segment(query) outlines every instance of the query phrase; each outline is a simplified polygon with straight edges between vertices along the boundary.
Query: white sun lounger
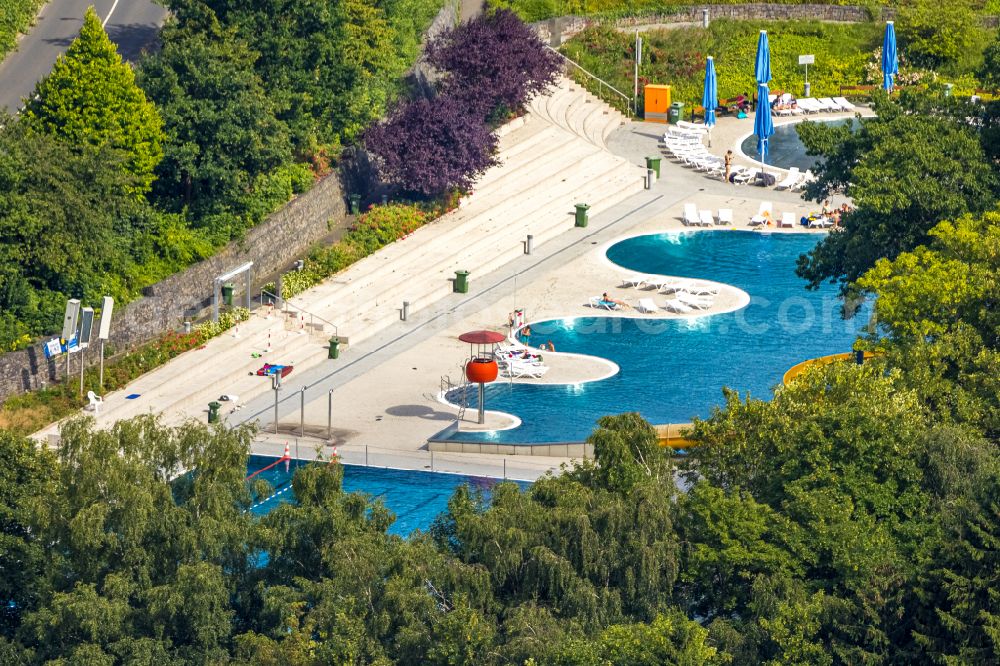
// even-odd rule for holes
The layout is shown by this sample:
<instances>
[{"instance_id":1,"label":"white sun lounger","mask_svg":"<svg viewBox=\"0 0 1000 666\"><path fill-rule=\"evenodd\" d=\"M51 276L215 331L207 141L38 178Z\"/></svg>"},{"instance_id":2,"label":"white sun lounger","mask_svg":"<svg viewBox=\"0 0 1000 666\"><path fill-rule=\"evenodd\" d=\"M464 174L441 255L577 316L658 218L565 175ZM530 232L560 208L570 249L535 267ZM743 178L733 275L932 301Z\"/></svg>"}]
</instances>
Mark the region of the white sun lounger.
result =
<instances>
[{"instance_id":1,"label":"white sun lounger","mask_svg":"<svg viewBox=\"0 0 1000 666\"><path fill-rule=\"evenodd\" d=\"M762 201L759 206L758 213L752 217L749 224L752 226L757 226L765 224L767 221L766 213L768 217L773 217L773 204L769 201Z\"/></svg>"},{"instance_id":2,"label":"white sun lounger","mask_svg":"<svg viewBox=\"0 0 1000 666\"><path fill-rule=\"evenodd\" d=\"M824 111L824 106L819 104L814 98L802 98L798 100L798 106L808 113L818 113Z\"/></svg>"},{"instance_id":3,"label":"white sun lounger","mask_svg":"<svg viewBox=\"0 0 1000 666\"><path fill-rule=\"evenodd\" d=\"M637 308L641 311L648 314L656 312L658 309L654 301L650 298L640 298L638 302Z\"/></svg>"},{"instance_id":4,"label":"white sun lounger","mask_svg":"<svg viewBox=\"0 0 1000 666\"><path fill-rule=\"evenodd\" d=\"M811 171L807 169L803 174L799 182L789 188L790 191L798 191L804 189L805 186L816 179L815 175Z\"/></svg>"},{"instance_id":5,"label":"white sun lounger","mask_svg":"<svg viewBox=\"0 0 1000 666\"><path fill-rule=\"evenodd\" d=\"M548 366L529 362L510 361L504 364L502 368L505 375L511 378L540 378L549 370Z\"/></svg>"},{"instance_id":6,"label":"white sun lounger","mask_svg":"<svg viewBox=\"0 0 1000 666\"><path fill-rule=\"evenodd\" d=\"M700 222L702 226L708 226L710 227L714 225L714 219L710 210L699 210L699 216Z\"/></svg>"},{"instance_id":7,"label":"white sun lounger","mask_svg":"<svg viewBox=\"0 0 1000 666\"><path fill-rule=\"evenodd\" d=\"M819 98L818 101L834 111L843 111L847 109L831 98Z\"/></svg>"},{"instance_id":8,"label":"white sun lounger","mask_svg":"<svg viewBox=\"0 0 1000 666\"><path fill-rule=\"evenodd\" d=\"M795 215L791 212L785 211L779 221L777 226L780 228L794 228L795 224Z\"/></svg>"},{"instance_id":9,"label":"white sun lounger","mask_svg":"<svg viewBox=\"0 0 1000 666\"><path fill-rule=\"evenodd\" d=\"M701 296L716 296L719 292L719 288L715 285L709 283L689 280L683 285L682 290L694 295Z\"/></svg>"},{"instance_id":10,"label":"white sun lounger","mask_svg":"<svg viewBox=\"0 0 1000 666\"><path fill-rule=\"evenodd\" d=\"M674 298L682 303L695 309L704 310L710 308L714 302L714 298L710 296L698 296L685 291L679 291L675 293Z\"/></svg>"},{"instance_id":11,"label":"white sun lounger","mask_svg":"<svg viewBox=\"0 0 1000 666\"><path fill-rule=\"evenodd\" d=\"M733 224L733 213L732 209L719 209L717 221L719 225Z\"/></svg>"},{"instance_id":12,"label":"white sun lounger","mask_svg":"<svg viewBox=\"0 0 1000 666\"><path fill-rule=\"evenodd\" d=\"M820 217L809 221L807 225L810 228L826 228L832 226L832 223L829 218L824 217Z\"/></svg>"},{"instance_id":13,"label":"white sun lounger","mask_svg":"<svg viewBox=\"0 0 1000 666\"><path fill-rule=\"evenodd\" d=\"M677 128L691 132L696 132L700 134L706 132L708 128L703 124L687 122L688 121L678 120L677 124Z\"/></svg>"},{"instance_id":14,"label":"white sun lounger","mask_svg":"<svg viewBox=\"0 0 1000 666\"><path fill-rule=\"evenodd\" d=\"M786 177L780 182L775 185L775 189L781 190L782 189L791 189L801 178L800 172L798 167L791 167Z\"/></svg>"},{"instance_id":15,"label":"white sun lounger","mask_svg":"<svg viewBox=\"0 0 1000 666\"><path fill-rule=\"evenodd\" d=\"M667 300L664 306L664 309L679 314L685 314L693 312L693 308L676 298L672 298Z\"/></svg>"},{"instance_id":16,"label":"white sun lounger","mask_svg":"<svg viewBox=\"0 0 1000 666\"><path fill-rule=\"evenodd\" d=\"M744 185L754 180L761 171L758 169L748 169L736 175L734 179L734 183Z\"/></svg>"},{"instance_id":17,"label":"white sun lounger","mask_svg":"<svg viewBox=\"0 0 1000 666\"><path fill-rule=\"evenodd\" d=\"M683 216L682 220L685 225L700 225L700 220L698 216L698 209L694 203L685 203L684 208Z\"/></svg>"},{"instance_id":18,"label":"white sun lounger","mask_svg":"<svg viewBox=\"0 0 1000 666\"><path fill-rule=\"evenodd\" d=\"M647 285L649 276L645 275L636 275L623 279L623 286L629 287L640 288Z\"/></svg>"},{"instance_id":19,"label":"white sun lounger","mask_svg":"<svg viewBox=\"0 0 1000 666\"><path fill-rule=\"evenodd\" d=\"M855 110L858 107L849 101L844 97L832 97L833 101L840 105L844 110L851 111Z\"/></svg>"}]
</instances>

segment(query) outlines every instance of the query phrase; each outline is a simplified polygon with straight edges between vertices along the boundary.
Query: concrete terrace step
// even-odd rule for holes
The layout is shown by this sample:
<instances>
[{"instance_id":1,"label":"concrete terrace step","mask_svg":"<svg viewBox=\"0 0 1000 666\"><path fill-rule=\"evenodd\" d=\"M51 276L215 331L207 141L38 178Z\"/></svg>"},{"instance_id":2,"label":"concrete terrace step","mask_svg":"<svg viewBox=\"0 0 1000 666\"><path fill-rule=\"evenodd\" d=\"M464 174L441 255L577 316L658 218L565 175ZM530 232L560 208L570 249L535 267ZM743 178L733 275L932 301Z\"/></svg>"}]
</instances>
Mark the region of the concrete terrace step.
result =
<instances>
[{"instance_id":1,"label":"concrete terrace step","mask_svg":"<svg viewBox=\"0 0 1000 666\"><path fill-rule=\"evenodd\" d=\"M460 232L463 239L482 231L508 226L512 221L496 215L496 205L501 205L508 195L501 193L495 203L489 193L484 193L485 206L480 212L464 217L461 211L449 215L447 219L420 229L410 237L396 242L377 253L360 261L339 280L313 288L296 298L301 302L311 301L313 305L310 311L339 324L339 318L323 311L333 300L339 301L361 291L368 291L391 277L392 273L401 273L411 268L421 271L426 270L429 255L434 257L440 247L443 253L454 251L454 235ZM522 215L533 211L537 201L545 201L567 188L565 184L566 178L553 175L546 179L535 179L534 188L520 187L516 210ZM576 163L575 168L587 168L597 160L605 161L609 158L590 149Z\"/></svg>"},{"instance_id":2,"label":"concrete terrace step","mask_svg":"<svg viewBox=\"0 0 1000 666\"><path fill-rule=\"evenodd\" d=\"M563 78L551 91L549 95L532 100L531 108L539 117L543 117L583 138L601 149L606 149L606 139L610 132L620 126L623 118L619 112L573 81ZM592 113L598 108L602 109L600 114Z\"/></svg>"},{"instance_id":3,"label":"concrete terrace step","mask_svg":"<svg viewBox=\"0 0 1000 666\"><path fill-rule=\"evenodd\" d=\"M486 274L520 255L523 251L522 242L527 233L532 233L538 246L560 234L570 231L573 227L572 206L551 206L541 215L529 215L503 233L486 234L455 252L449 257L439 257L433 260L428 257L428 268L422 272L423 279L419 282L400 275L394 286L377 294L374 301L368 300L367 306L359 302L356 316L342 322L343 328L352 330L350 337L355 341L357 333L353 332L356 318L363 322L362 330L372 331L371 325L386 316L389 323L398 319L398 309L404 299L409 301L414 312L450 294L452 289L450 279L457 268L473 268L474 278ZM634 174L618 173L605 180L607 195L595 201L592 210L597 213L640 189L643 185ZM422 292L419 285L425 285Z\"/></svg>"},{"instance_id":4,"label":"concrete terrace step","mask_svg":"<svg viewBox=\"0 0 1000 666\"><path fill-rule=\"evenodd\" d=\"M573 209L574 202L591 191L595 179L601 181L620 168L620 163L596 152L589 155L577 166L589 176L581 179L549 179L531 190L521 191L516 206L509 218L500 218L490 211L463 227L461 246L448 242L423 243L415 236L399 243L399 252L409 256L395 256L390 263L382 262L385 268L366 274L367 279L360 279L334 289L313 306L318 315L330 318L323 310L336 303L339 310L354 310L349 304L357 296L370 303L373 297L378 301L392 293L392 283L406 285L412 277L423 276L436 267L446 266L450 271L463 267L457 264L464 258L471 265L477 265L475 251L482 242L491 248L504 237L524 239L521 227L533 220L542 219L556 211L567 216Z\"/></svg>"}]
</instances>

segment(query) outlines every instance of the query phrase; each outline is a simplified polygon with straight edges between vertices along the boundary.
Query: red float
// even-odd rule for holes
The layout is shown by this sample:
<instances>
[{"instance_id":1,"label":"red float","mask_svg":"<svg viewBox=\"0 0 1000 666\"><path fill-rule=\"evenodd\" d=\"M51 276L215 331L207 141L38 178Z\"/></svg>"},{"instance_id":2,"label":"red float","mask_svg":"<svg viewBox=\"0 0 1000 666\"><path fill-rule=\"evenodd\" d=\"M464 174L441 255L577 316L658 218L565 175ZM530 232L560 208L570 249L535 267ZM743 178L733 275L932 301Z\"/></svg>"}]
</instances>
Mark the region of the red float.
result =
<instances>
[{"instance_id":1,"label":"red float","mask_svg":"<svg viewBox=\"0 0 1000 666\"><path fill-rule=\"evenodd\" d=\"M466 365L466 375L469 381L473 383L489 383L495 381L499 374L498 362L493 358L476 358L469 361Z\"/></svg>"}]
</instances>

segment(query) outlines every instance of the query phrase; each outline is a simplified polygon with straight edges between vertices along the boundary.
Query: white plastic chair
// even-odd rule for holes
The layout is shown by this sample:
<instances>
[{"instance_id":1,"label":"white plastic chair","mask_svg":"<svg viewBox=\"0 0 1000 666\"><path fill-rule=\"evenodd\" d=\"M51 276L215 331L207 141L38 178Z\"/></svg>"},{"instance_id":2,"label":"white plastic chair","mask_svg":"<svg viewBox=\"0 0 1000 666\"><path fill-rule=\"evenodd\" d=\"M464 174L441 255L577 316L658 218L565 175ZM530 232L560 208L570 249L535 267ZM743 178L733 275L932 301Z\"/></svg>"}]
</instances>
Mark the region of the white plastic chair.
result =
<instances>
[{"instance_id":1,"label":"white plastic chair","mask_svg":"<svg viewBox=\"0 0 1000 666\"><path fill-rule=\"evenodd\" d=\"M757 226L766 224L768 218L773 216L773 204L769 201L762 201L759 206L759 209L757 214L751 218L750 223L751 226Z\"/></svg>"},{"instance_id":2,"label":"white plastic chair","mask_svg":"<svg viewBox=\"0 0 1000 666\"><path fill-rule=\"evenodd\" d=\"M99 408L103 403L103 399L101 396L97 396L92 390L88 390L87 395L89 403L86 407L91 410L96 414L99 413Z\"/></svg>"}]
</instances>

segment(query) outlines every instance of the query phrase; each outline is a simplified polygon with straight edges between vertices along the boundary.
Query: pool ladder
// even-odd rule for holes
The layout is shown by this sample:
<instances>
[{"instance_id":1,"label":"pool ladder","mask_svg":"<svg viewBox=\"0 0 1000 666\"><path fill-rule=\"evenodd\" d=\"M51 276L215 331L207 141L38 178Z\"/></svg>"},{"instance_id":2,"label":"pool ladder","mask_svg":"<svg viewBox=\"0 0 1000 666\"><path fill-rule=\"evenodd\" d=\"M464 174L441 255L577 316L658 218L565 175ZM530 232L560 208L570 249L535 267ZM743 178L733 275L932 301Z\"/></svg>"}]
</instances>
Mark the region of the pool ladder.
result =
<instances>
[{"instance_id":1,"label":"pool ladder","mask_svg":"<svg viewBox=\"0 0 1000 666\"><path fill-rule=\"evenodd\" d=\"M471 383L465 382L459 385L452 382L449 375L445 375L440 378L440 388L442 395L447 396L448 393L457 388L461 388L461 400L459 404L458 418L459 422L464 417L468 404L468 394ZM465 367L460 365L460 375L464 377Z\"/></svg>"}]
</instances>

